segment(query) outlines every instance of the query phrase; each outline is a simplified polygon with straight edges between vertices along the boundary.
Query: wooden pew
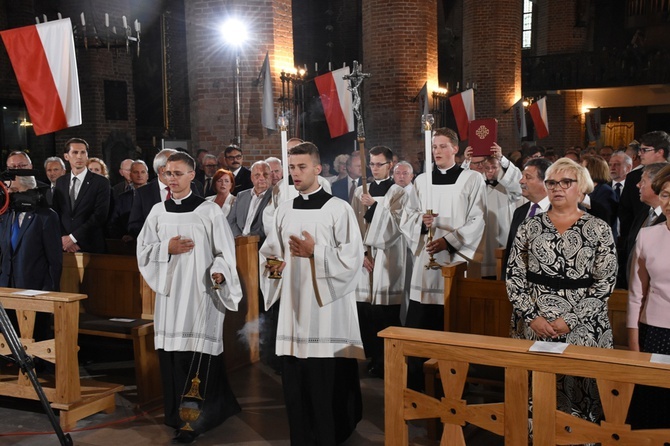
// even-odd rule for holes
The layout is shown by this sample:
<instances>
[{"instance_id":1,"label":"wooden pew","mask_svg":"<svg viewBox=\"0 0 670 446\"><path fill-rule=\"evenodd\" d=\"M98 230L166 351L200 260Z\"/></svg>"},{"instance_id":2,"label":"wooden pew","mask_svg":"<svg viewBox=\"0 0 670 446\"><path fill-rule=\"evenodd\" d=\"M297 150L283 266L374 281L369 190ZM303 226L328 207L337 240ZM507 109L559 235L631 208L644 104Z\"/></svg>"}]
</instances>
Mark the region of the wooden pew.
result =
<instances>
[{"instance_id":1,"label":"wooden pew","mask_svg":"<svg viewBox=\"0 0 670 446\"><path fill-rule=\"evenodd\" d=\"M505 445L528 446L527 419L528 415L529 371L532 375L534 445L600 443L609 445L670 444L670 429L646 430L633 430L625 423L634 385L639 384L670 388L670 365L650 362L651 354L571 345L561 355L527 352L533 341L496 337L392 327L379 332L385 339L385 445L390 446L408 446L408 420L439 418L444 426L441 444L465 446L463 427L469 423L505 437ZM596 379L606 421L596 424L572 416L556 409L556 377L557 373ZM472 363L505 368L505 402L490 404L468 404L462 397L468 369ZM411 357L434 357L442 371L441 382L446 394L441 400L407 388L407 358Z\"/></svg>"},{"instance_id":2,"label":"wooden pew","mask_svg":"<svg viewBox=\"0 0 670 446\"><path fill-rule=\"evenodd\" d=\"M17 314L20 340L28 354L54 363L55 369L54 380L47 376L39 377L45 393L53 408L60 410L60 424L64 430L73 430L78 420L101 411L111 414L115 409L115 393L122 390L123 386L91 380L80 380L77 356L77 335L79 315L79 302L87 298L84 294L52 292L31 297L19 296L15 293L22 290L9 288L0 288L0 300L5 308L15 310ZM26 375L19 373L16 375L0 375L0 394L20 398L39 399ZM54 339L37 342L33 339L36 312L52 313L54 320ZM0 336L0 354L7 355L11 354L2 333Z\"/></svg>"}]
</instances>

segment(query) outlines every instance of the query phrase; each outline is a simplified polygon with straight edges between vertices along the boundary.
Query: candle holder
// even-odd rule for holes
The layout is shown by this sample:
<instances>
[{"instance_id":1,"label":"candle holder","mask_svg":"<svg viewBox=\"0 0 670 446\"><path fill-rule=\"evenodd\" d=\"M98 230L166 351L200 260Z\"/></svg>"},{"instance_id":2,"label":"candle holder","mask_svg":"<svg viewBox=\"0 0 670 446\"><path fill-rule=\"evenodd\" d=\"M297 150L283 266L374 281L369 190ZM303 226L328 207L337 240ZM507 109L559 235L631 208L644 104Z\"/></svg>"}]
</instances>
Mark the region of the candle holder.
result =
<instances>
[{"instance_id":1,"label":"candle holder","mask_svg":"<svg viewBox=\"0 0 670 446\"><path fill-rule=\"evenodd\" d=\"M433 125L435 121L434 116L431 114L423 114L422 117L421 121L422 123L422 127L424 131L431 131Z\"/></svg>"},{"instance_id":2,"label":"candle holder","mask_svg":"<svg viewBox=\"0 0 670 446\"><path fill-rule=\"evenodd\" d=\"M429 261L424 267L425 269L436 270L441 268L442 266L437 262L432 253L429 256ZM433 241L434 233L434 224L432 224L428 231L427 245ZM427 209L426 213L434 216L432 209Z\"/></svg>"},{"instance_id":3,"label":"candle holder","mask_svg":"<svg viewBox=\"0 0 670 446\"><path fill-rule=\"evenodd\" d=\"M267 261L267 265L271 267L279 267L283 263L283 259L277 258L273 258L275 259L268 259ZM275 270L270 273L269 278L277 280L282 278L282 273L276 270Z\"/></svg>"}]
</instances>

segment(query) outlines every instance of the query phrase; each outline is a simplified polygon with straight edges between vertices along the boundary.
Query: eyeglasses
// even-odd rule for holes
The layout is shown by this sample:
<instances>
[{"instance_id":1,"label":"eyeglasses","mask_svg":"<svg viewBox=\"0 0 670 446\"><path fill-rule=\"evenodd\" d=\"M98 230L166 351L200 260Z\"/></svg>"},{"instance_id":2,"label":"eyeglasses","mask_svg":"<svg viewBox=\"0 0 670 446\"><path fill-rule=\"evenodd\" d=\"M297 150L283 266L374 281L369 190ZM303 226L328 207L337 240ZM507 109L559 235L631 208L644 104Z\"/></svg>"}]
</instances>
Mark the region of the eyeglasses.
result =
<instances>
[{"instance_id":1,"label":"eyeglasses","mask_svg":"<svg viewBox=\"0 0 670 446\"><path fill-rule=\"evenodd\" d=\"M242 160L242 156L243 157L241 154L239 155L230 156L226 156L224 157L228 160Z\"/></svg>"},{"instance_id":2,"label":"eyeglasses","mask_svg":"<svg viewBox=\"0 0 670 446\"><path fill-rule=\"evenodd\" d=\"M384 162L386 163L369 163L369 166L372 168L380 168L390 163L388 162Z\"/></svg>"},{"instance_id":3,"label":"eyeglasses","mask_svg":"<svg viewBox=\"0 0 670 446\"><path fill-rule=\"evenodd\" d=\"M7 168L10 169L26 169L30 166L29 165L28 163L23 163L19 164L7 165Z\"/></svg>"},{"instance_id":4,"label":"eyeglasses","mask_svg":"<svg viewBox=\"0 0 670 446\"><path fill-rule=\"evenodd\" d=\"M640 147L639 152L644 153L648 153L654 151L660 150L661 149L656 149L652 147L648 148L641 148Z\"/></svg>"},{"instance_id":5,"label":"eyeglasses","mask_svg":"<svg viewBox=\"0 0 670 446\"><path fill-rule=\"evenodd\" d=\"M572 184L577 182L577 180L575 179L562 179L558 181L550 180L545 180L544 185L545 183L545 187L549 190L553 190L556 189L557 185L560 185L560 188L565 190L571 188Z\"/></svg>"},{"instance_id":6,"label":"eyeglasses","mask_svg":"<svg viewBox=\"0 0 670 446\"><path fill-rule=\"evenodd\" d=\"M173 172L169 171L167 171L163 172L163 174L166 178L170 178L174 177L178 179L188 173L192 172L194 171L183 172L177 171Z\"/></svg>"},{"instance_id":7,"label":"eyeglasses","mask_svg":"<svg viewBox=\"0 0 670 446\"><path fill-rule=\"evenodd\" d=\"M209 167L217 167L217 164L205 164L202 166L206 168Z\"/></svg>"}]
</instances>

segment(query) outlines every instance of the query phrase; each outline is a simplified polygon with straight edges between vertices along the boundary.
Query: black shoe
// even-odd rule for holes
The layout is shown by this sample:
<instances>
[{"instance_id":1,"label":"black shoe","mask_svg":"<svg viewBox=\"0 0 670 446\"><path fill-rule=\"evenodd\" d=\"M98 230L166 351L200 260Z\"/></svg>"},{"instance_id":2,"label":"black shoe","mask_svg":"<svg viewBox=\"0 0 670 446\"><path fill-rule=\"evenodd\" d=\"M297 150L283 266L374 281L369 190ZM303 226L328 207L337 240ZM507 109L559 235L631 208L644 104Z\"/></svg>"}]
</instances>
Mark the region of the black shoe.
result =
<instances>
[{"instance_id":1,"label":"black shoe","mask_svg":"<svg viewBox=\"0 0 670 446\"><path fill-rule=\"evenodd\" d=\"M378 378L383 379L384 379L384 369L383 365L376 364L372 364L368 367L367 371L369 376Z\"/></svg>"},{"instance_id":2,"label":"black shoe","mask_svg":"<svg viewBox=\"0 0 670 446\"><path fill-rule=\"evenodd\" d=\"M180 430L177 434L172 440L172 444L188 444L193 443L199 433L193 432Z\"/></svg>"}]
</instances>

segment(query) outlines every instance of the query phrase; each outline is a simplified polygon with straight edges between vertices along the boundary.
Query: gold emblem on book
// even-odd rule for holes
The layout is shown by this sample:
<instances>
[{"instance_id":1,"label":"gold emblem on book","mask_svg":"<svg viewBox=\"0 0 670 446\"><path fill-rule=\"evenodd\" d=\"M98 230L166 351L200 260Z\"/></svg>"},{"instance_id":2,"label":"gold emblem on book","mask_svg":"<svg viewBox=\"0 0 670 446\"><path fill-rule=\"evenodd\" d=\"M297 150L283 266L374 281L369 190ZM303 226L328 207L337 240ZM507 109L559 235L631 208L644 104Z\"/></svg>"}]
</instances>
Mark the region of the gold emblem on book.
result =
<instances>
[{"instance_id":1,"label":"gold emblem on book","mask_svg":"<svg viewBox=\"0 0 670 446\"><path fill-rule=\"evenodd\" d=\"M487 137L490 132L488 128L486 126L482 125L481 125L475 132L477 136L479 139L483 139Z\"/></svg>"}]
</instances>

